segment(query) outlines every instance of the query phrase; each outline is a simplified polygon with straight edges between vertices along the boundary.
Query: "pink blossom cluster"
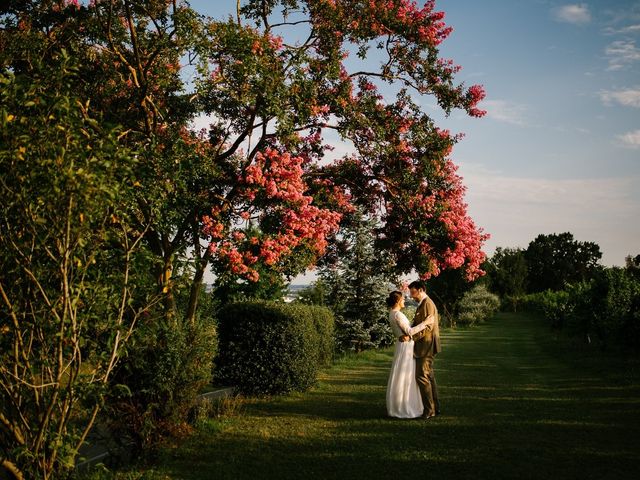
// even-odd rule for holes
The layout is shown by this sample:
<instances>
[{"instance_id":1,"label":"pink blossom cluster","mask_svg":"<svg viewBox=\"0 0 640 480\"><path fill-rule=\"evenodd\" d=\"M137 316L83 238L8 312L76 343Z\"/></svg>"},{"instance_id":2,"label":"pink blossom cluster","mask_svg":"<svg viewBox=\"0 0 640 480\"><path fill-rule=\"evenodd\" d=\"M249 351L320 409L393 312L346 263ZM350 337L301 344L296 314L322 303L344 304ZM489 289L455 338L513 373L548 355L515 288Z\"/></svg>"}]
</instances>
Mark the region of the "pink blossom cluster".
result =
<instances>
[{"instance_id":1,"label":"pink blossom cluster","mask_svg":"<svg viewBox=\"0 0 640 480\"><path fill-rule=\"evenodd\" d=\"M277 51L283 48L283 39L281 36L268 34L268 40L272 49L276 51Z\"/></svg>"},{"instance_id":2,"label":"pink blossom cluster","mask_svg":"<svg viewBox=\"0 0 640 480\"><path fill-rule=\"evenodd\" d=\"M416 2L412 0L378 1L374 0L370 0L369 4L372 11L381 14L387 13L395 16L395 18L417 33L417 40L427 43L432 46L437 46L450 35L452 28L447 26L443 20L445 16L444 12L434 12L435 2L434 0L427 1L422 8L418 7Z\"/></svg>"},{"instance_id":3,"label":"pink blossom cluster","mask_svg":"<svg viewBox=\"0 0 640 480\"><path fill-rule=\"evenodd\" d=\"M63 0L62 4L62 8L73 8L79 11L80 7L79 0ZM62 9L59 3L54 3L51 8L54 12L58 12Z\"/></svg>"},{"instance_id":4,"label":"pink blossom cluster","mask_svg":"<svg viewBox=\"0 0 640 480\"><path fill-rule=\"evenodd\" d=\"M446 182L449 186L443 203L446 208L439 214L439 220L445 227L448 232L448 237L454 246L446 249L439 260L435 262L437 267L441 269L449 268L454 269L464 266L467 279L471 281L484 274L480 267L486 256L481 247L490 235L482 233L482 229L477 227L467 213L467 204L463 201L465 189L462 183L462 179L456 172L458 167L448 158L443 167Z\"/></svg>"},{"instance_id":5,"label":"pink blossom cluster","mask_svg":"<svg viewBox=\"0 0 640 480\"><path fill-rule=\"evenodd\" d=\"M486 97L486 93L484 89L481 85L472 85L468 90L467 95L469 99L469 106L468 111L471 116L478 117L482 117L487 113L486 110L482 110L477 108L477 104L481 101Z\"/></svg>"},{"instance_id":6,"label":"pink blossom cluster","mask_svg":"<svg viewBox=\"0 0 640 480\"><path fill-rule=\"evenodd\" d=\"M238 228L231 230L227 227L231 222L222 220L222 209L212 209L212 215L203 217L203 232L210 237L209 251L220 261L227 265L231 272L250 281L258 281L259 275L254 267L257 262L262 261L265 265L274 266L298 247L305 245L316 255L323 255L328 243L326 238L337 231L342 214L312 205L313 197L306 194L307 186L303 178L303 170L304 158L287 153L282 153L274 148L266 148L263 152L257 154L253 164L246 168L240 183L243 187L243 196L248 203L238 217L247 220L252 218L263 219L268 216L277 219L275 230L257 232L253 230L242 231Z\"/></svg>"}]
</instances>

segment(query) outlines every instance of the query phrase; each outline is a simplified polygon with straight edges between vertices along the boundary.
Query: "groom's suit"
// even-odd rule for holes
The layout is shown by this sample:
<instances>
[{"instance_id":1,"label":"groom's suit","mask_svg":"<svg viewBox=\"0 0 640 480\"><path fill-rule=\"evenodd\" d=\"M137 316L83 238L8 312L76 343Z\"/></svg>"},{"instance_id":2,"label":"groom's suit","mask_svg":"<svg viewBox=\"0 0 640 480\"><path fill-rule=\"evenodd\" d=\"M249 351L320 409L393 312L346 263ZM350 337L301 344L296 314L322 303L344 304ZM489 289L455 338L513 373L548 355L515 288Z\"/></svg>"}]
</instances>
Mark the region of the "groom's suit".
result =
<instances>
[{"instance_id":1,"label":"groom's suit","mask_svg":"<svg viewBox=\"0 0 640 480\"><path fill-rule=\"evenodd\" d=\"M434 319L427 322L427 328L413 335L414 345L414 356L416 360L416 378L420 391L424 407L424 412L423 416L428 417L435 415L440 409L438 397L437 387L434 374L433 363L435 355L441 351L439 328L439 317L437 309L433 301L427 295L418 306L416 312L413 322L413 327L426 320L430 315Z\"/></svg>"}]
</instances>

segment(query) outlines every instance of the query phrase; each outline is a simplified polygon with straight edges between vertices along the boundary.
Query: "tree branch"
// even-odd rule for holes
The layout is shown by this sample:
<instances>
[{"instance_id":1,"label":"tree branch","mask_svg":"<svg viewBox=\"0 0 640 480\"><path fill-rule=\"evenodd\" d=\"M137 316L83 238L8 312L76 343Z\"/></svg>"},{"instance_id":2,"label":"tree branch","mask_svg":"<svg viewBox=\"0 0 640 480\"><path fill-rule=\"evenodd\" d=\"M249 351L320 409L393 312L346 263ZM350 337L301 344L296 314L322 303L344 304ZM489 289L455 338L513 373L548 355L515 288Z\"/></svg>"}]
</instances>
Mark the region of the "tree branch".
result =
<instances>
[{"instance_id":1,"label":"tree branch","mask_svg":"<svg viewBox=\"0 0 640 480\"><path fill-rule=\"evenodd\" d=\"M24 477L20 469L13 463L9 460L3 458L1 462L2 467L8 472L12 475L15 480L24 480Z\"/></svg>"}]
</instances>

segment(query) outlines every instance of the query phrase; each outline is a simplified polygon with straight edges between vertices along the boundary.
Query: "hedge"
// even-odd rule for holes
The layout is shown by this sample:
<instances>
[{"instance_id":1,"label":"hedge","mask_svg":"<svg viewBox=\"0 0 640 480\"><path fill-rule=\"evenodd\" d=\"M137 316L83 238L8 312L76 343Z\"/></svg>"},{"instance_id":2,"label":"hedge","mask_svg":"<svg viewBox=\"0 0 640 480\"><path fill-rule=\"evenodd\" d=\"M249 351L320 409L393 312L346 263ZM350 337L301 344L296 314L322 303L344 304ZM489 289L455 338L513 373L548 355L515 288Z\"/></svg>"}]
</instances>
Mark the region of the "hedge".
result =
<instances>
[{"instance_id":1,"label":"hedge","mask_svg":"<svg viewBox=\"0 0 640 480\"><path fill-rule=\"evenodd\" d=\"M331 362L334 348L334 321L332 313L324 307L259 301L230 303L218 312L219 341L215 377L217 381L235 387L238 392L247 395L272 395L306 390L315 384L318 368Z\"/></svg>"}]
</instances>

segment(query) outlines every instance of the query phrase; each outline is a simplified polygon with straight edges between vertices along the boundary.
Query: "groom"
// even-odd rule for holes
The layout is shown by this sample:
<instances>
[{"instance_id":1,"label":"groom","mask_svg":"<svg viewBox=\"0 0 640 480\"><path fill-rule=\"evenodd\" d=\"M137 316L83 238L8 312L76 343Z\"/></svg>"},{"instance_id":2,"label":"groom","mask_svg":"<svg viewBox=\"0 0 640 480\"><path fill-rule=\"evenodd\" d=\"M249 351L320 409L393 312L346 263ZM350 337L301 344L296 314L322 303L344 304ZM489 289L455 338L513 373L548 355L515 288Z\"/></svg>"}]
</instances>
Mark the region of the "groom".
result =
<instances>
[{"instance_id":1,"label":"groom","mask_svg":"<svg viewBox=\"0 0 640 480\"><path fill-rule=\"evenodd\" d=\"M427 296L425 283L417 279L409 284L409 290L411 298L416 301L418 305L413 322L414 327L427 319L427 328L413 335L414 345L414 355L416 362L416 377L424 407L423 418L428 419L440 413L440 408L436 382L433 367L435 355L441 351L439 331L439 316L434 302Z\"/></svg>"}]
</instances>

